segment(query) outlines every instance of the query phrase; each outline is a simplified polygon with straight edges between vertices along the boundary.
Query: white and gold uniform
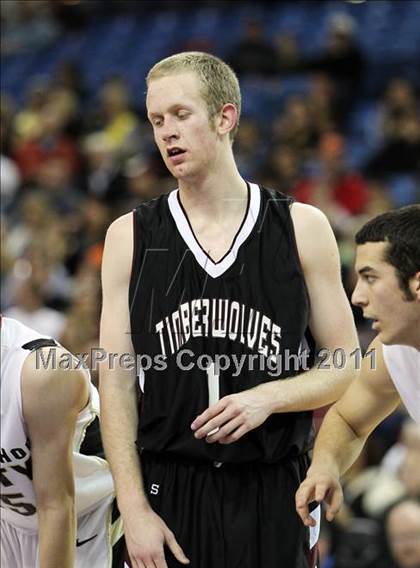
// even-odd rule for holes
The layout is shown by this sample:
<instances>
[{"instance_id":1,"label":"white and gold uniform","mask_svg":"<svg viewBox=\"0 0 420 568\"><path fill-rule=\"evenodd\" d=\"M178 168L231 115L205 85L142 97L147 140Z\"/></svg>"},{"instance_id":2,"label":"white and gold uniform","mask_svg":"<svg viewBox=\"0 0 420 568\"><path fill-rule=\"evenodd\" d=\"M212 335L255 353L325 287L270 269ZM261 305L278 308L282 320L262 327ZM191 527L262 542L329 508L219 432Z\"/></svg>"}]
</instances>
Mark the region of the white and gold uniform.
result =
<instances>
[{"instance_id":1,"label":"white and gold uniform","mask_svg":"<svg viewBox=\"0 0 420 568\"><path fill-rule=\"evenodd\" d=\"M11 318L3 317L1 327L1 445L0 462L1 534L1 568L36 568L38 564L38 526L35 495L33 486L30 441L22 410L21 375L23 365L30 352L44 344L53 345L51 338L46 338L30 328ZM76 568L109 568L112 564L112 546L121 534L119 523L112 528L112 509L114 498L113 481L107 461L98 455L92 455L92 448L101 448L98 425L99 409L99 396L86 371L86 379L89 383L90 394L88 403L78 416L73 443L73 454L77 521Z\"/></svg>"}]
</instances>

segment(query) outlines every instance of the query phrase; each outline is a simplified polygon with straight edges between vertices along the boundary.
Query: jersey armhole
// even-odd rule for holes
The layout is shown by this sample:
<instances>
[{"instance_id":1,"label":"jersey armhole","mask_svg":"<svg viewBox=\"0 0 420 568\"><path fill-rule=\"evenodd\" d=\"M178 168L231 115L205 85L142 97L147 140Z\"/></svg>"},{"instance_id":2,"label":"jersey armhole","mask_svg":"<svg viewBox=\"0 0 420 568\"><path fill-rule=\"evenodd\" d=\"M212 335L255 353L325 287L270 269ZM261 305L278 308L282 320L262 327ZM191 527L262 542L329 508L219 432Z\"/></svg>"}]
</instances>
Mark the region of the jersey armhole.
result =
<instances>
[{"instance_id":1,"label":"jersey armhole","mask_svg":"<svg viewBox=\"0 0 420 568\"><path fill-rule=\"evenodd\" d=\"M138 238L139 240L138 229L138 209L133 209L132 214L132 230L133 246L131 266L130 276L128 290L128 294L129 312L131 317L131 308L134 302L137 292L138 284L134 285L133 278L134 278L135 268L137 264L139 249Z\"/></svg>"},{"instance_id":2,"label":"jersey armhole","mask_svg":"<svg viewBox=\"0 0 420 568\"><path fill-rule=\"evenodd\" d=\"M54 347L52 346L58 347L59 345L54 339L50 338L40 338L26 343L21 346L22 348L31 352L43 347Z\"/></svg>"},{"instance_id":3,"label":"jersey armhole","mask_svg":"<svg viewBox=\"0 0 420 568\"><path fill-rule=\"evenodd\" d=\"M290 198L291 200L287 207L288 212L287 217L289 225L292 243L293 250L295 255L298 270L303 280L308 302L309 306L309 311L311 306L309 293L306 282L305 275L302 265L297 244L295 228L292 217L291 212L293 206L296 202L295 198Z\"/></svg>"},{"instance_id":4,"label":"jersey armhole","mask_svg":"<svg viewBox=\"0 0 420 568\"><path fill-rule=\"evenodd\" d=\"M131 278L133 274L134 269L137 258L138 247L137 244L137 209L133 209L132 214L132 224L133 246L132 259L131 266L130 281L131 283Z\"/></svg>"}]
</instances>

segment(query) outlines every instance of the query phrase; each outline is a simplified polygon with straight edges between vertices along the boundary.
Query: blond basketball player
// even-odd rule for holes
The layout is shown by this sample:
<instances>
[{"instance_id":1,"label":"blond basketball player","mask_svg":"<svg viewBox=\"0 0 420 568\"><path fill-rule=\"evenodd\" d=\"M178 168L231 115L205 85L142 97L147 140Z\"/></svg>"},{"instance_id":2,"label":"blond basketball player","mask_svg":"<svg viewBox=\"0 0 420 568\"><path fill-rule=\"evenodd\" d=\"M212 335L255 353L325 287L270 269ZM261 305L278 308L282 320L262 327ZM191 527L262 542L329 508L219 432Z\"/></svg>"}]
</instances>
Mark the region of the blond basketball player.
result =
<instances>
[{"instance_id":1,"label":"blond basketball player","mask_svg":"<svg viewBox=\"0 0 420 568\"><path fill-rule=\"evenodd\" d=\"M238 80L232 70L221 60L207 53L179 53L157 63L148 73L146 105L156 144L170 173L177 179L178 188L114 221L107 234L102 271L103 297L101 344L108 351L135 355L144 362L138 370L142 395L138 403L136 369L101 369L101 387L104 443L114 476L127 544L127 565L136 568L178 568L189 563L192 568L279 568L314 568L317 534L302 525L294 512L294 494L307 469L312 439L312 409L337 400L354 374L353 363L340 370L304 369L300 362L309 328L319 347L332 353L339 348L349 353L357 348L357 336L349 305L341 283L337 247L327 219L315 208L297 203L285 195L242 178L235 163L232 145L239 121L241 98Z\"/></svg>"}]
</instances>

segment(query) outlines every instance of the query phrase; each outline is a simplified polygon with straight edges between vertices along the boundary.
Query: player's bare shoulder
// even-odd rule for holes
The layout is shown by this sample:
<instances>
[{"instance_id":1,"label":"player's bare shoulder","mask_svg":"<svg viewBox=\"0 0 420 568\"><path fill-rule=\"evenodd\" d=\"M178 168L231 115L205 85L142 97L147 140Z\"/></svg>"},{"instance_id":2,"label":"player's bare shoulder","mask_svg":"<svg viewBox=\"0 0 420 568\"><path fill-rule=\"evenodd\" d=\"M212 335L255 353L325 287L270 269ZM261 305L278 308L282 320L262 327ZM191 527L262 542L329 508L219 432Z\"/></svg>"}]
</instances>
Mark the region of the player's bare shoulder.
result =
<instances>
[{"instance_id":1,"label":"player's bare shoulder","mask_svg":"<svg viewBox=\"0 0 420 568\"><path fill-rule=\"evenodd\" d=\"M48 413L50 408L60 408L62 412L71 411L80 411L86 406L89 396L89 377L82 369L78 368L77 359L61 345L52 347L45 347L37 349L28 355L22 368L21 377L22 407L25 419L40 413Z\"/></svg>"},{"instance_id":2,"label":"player's bare shoulder","mask_svg":"<svg viewBox=\"0 0 420 568\"><path fill-rule=\"evenodd\" d=\"M113 239L119 237L129 236L132 234L133 216L133 212L129 212L117 218L112 222L108 228L106 238L109 239L109 238Z\"/></svg>"},{"instance_id":3,"label":"player's bare shoulder","mask_svg":"<svg viewBox=\"0 0 420 568\"><path fill-rule=\"evenodd\" d=\"M326 219L325 214L316 206L301 202L297 201L293 201L290 205L290 209L293 216L305 216L309 218L313 218L317 217Z\"/></svg>"},{"instance_id":4,"label":"player's bare shoulder","mask_svg":"<svg viewBox=\"0 0 420 568\"><path fill-rule=\"evenodd\" d=\"M295 236L300 258L303 266L310 265L324 259L329 256L333 256L337 262L338 256L338 251L334 235L329 222L325 214L319 209L310 205L296 202L291 205L291 216L293 223L295 232Z\"/></svg>"},{"instance_id":5,"label":"player's bare shoulder","mask_svg":"<svg viewBox=\"0 0 420 568\"><path fill-rule=\"evenodd\" d=\"M362 372L359 379L368 385L378 394L384 395L388 393L397 393L396 389L386 365L383 353L383 345L379 338L376 336L369 346L362 362Z\"/></svg>"},{"instance_id":6,"label":"player's bare shoulder","mask_svg":"<svg viewBox=\"0 0 420 568\"><path fill-rule=\"evenodd\" d=\"M295 231L304 232L310 232L316 229L330 227L329 222L325 214L321 210L314 206L308 204L297 202L291 203L290 209L291 215L295 229Z\"/></svg>"},{"instance_id":7,"label":"player's bare shoulder","mask_svg":"<svg viewBox=\"0 0 420 568\"><path fill-rule=\"evenodd\" d=\"M107 231L105 241L103 261L102 265L103 275L111 271L116 277L125 278L127 277L131 268L133 252L133 211L119 217L112 222Z\"/></svg>"}]
</instances>

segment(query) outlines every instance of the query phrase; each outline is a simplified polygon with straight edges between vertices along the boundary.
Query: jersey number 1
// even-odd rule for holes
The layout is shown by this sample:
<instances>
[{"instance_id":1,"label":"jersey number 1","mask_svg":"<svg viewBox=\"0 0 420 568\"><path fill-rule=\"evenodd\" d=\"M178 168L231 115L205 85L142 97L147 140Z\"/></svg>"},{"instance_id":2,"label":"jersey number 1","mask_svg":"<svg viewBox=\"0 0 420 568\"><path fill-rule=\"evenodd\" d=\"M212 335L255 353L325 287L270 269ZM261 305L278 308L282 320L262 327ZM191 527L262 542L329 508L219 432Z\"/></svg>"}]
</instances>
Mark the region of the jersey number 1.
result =
<instances>
[{"instance_id":1,"label":"jersey number 1","mask_svg":"<svg viewBox=\"0 0 420 568\"><path fill-rule=\"evenodd\" d=\"M208 388L209 400L209 406L215 404L219 401L220 397L220 375L215 372L215 366L212 361L206 369L207 375ZM209 432L206 436L210 436L216 433L220 428L216 428Z\"/></svg>"}]
</instances>

